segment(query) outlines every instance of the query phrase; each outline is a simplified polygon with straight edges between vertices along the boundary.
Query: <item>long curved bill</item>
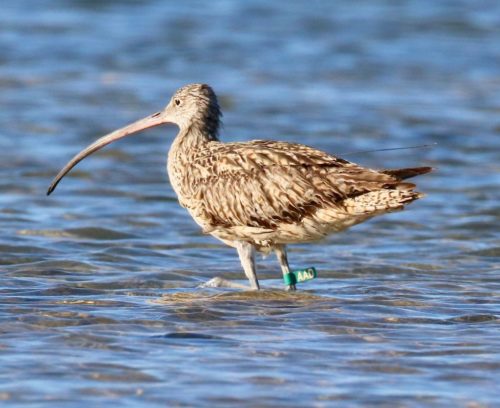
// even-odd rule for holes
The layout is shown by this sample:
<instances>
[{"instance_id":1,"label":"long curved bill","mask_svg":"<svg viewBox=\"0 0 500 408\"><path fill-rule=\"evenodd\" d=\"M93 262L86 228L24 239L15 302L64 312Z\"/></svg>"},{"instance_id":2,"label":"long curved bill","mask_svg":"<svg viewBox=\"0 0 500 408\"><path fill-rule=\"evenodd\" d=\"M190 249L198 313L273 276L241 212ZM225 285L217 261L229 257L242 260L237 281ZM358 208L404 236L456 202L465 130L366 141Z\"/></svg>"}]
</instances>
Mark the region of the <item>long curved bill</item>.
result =
<instances>
[{"instance_id":1,"label":"long curved bill","mask_svg":"<svg viewBox=\"0 0 500 408\"><path fill-rule=\"evenodd\" d=\"M115 141L143 130L171 122L166 120L164 112L160 111L130 124L111 133L100 138L72 158L57 175L53 180L47 191L47 195L51 194L61 180L72 168L86 157L102 148L103 147Z\"/></svg>"}]
</instances>

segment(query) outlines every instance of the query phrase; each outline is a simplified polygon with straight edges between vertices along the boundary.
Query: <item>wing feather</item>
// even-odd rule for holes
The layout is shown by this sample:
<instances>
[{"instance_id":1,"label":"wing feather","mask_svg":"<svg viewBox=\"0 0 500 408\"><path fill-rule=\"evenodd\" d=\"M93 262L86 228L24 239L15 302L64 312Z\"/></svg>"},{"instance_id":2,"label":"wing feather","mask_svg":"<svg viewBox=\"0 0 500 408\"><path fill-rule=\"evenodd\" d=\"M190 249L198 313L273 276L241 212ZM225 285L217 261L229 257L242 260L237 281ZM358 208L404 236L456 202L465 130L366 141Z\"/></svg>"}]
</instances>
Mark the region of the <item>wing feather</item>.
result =
<instances>
[{"instance_id":1,"label":"wing feather","mask_svg":"<svg viewBox=\"0 0 500 408\"><path fill-rule=\"evenodd\" d=\"M210 228L225 227L253 227L266 229L275 229L279 223L296 223L319 209L329 207L343 210L343 200L373 191L390 188L397 188L399 180L391 174L383 173L363 167L304 145L269 141L253 141L244 143L214 143L205 151L193 160L186 174L184 198L183 202L194 214L198 214Z\"/></svg>"}]
</instances>

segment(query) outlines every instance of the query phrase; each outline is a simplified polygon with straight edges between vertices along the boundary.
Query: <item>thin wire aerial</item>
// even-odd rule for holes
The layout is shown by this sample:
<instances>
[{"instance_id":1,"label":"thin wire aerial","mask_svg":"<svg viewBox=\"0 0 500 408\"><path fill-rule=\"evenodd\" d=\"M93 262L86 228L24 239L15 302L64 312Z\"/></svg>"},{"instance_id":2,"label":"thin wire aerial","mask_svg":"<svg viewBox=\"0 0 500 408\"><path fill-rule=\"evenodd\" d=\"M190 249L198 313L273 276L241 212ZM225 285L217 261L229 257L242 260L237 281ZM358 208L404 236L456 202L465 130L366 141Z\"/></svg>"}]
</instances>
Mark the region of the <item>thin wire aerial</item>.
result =
<instances>
[{"instance_id":1,"label":"thin wire aerial","mask_svg":"<svg viewBox=\"0 0 500 408\"><path fill-rule=\"evenodd\" d=\"M62 178L81 160L110 143L148 128L164 124L176 124L179 131L169 151L167 168L170 182L178 197L181 206L185 207L204 233L212 235L238 251L242 266L252 289L260 289L255 266L255 252L276 253L284 276L290 273L286 249L287 244L313 242L379 215L403 209L405 205L424 195L414 190L415 184L403 180L432 171L431 167L421 167L378 171L363 167L305 145L275 141L256 140L247 142L223 143L218 139L221 111L214 91L207 84L190 84L177 90L166 107L162 110L102 137L73 157L52 181L47 193L51 194ZM214 277L205 286L236 286L226 280ZM287 290L296 290L295 284L287 284Z\"/></svg>"}]
</instances>

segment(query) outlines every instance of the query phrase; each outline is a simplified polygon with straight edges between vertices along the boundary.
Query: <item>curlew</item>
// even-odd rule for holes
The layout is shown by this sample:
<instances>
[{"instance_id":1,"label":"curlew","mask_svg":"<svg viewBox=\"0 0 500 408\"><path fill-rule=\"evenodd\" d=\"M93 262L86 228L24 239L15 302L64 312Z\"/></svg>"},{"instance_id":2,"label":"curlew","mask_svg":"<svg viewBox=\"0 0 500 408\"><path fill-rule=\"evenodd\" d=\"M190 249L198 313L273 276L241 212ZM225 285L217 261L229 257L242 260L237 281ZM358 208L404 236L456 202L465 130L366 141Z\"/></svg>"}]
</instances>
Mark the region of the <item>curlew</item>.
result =
<instances>
[{"instance_id":1,"label":"curlew","mask_svg":"<svg viewBox=\"0 0 500 408\"><path fill-rule=\"evenodd\" d=\"M145 129L168 123L178 125L179 131L169 151L167 169L170 181L181 206L185 207L204 233L210 234L237 250L243 269L252 289L259 289L254 259L256 251L267 253L275 251L284 277L290 273L286 249L287 244L317 241L332 233L339 232L375 216L402 209L407 204L421 197L421 193L414 191L415 185L403 180L431 171L431 167L422 167L376 171L302 144L262 140L234 143L222 143L218 136L222 114L214 91L207 84L190 84L177 90L166 107L162 110L102 137L73 157L57 175L48 189L47 195L54 190L61 179L79 162L89 155L112 142ZM226 280L214 277L206 286L235 286ZM295 284L289 282L286 289L295 291Z\"/></svg>"}]
</instances>

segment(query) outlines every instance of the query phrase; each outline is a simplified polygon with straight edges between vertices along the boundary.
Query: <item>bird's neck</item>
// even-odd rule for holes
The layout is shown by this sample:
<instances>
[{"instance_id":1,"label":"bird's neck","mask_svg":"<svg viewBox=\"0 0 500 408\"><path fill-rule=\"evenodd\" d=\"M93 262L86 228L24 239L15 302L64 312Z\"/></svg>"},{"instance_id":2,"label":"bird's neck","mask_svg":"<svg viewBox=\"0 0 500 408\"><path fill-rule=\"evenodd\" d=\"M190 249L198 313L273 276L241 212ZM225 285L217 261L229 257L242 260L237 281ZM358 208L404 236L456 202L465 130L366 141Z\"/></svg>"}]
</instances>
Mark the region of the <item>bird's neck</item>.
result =
<instances>
[{"instance_id":1,"label":"bird's neck","mask_svg":"<svg viewBox=\"0 0 500 408\"><path fill-rule=\"evenodd\" d=\"M182 201L185 194L185 184L192 174L191 167L197 156L205 154L210 148L209 144L218 143L218 138L214 136L205 133L195 128L181 129L170 147L168 154L167 170L171 184L178 197L182 205Z\"/></svg>"},{"instance_id":2,"label":"bird's neck","mask_svg":"<svg viewBox=\"0 0 500 408\"><path fill-rule=\"evenodd\" d=\"M219 140L216 134L211 134L198 127L191 126L186 128L181 128L171 147L169 155L170 157L170 153L181 154L185 158L189 158L189 157L205 147L207 143L217 141Z\"/></svg>"},{"instance_id":3,"label":"bird's neck","mask_svg":"<svg viewBox=\"0 0 500 408\"><path fill-rule=\"evenodd\" d=\"M217 135L210 134L196 127L190 127L188 128L181 128L170 148L168 155L169 168L172 166L187 168L191 160L206 149L208 144L211 143L218 142Z\"/></svg>"}]
</instances>

